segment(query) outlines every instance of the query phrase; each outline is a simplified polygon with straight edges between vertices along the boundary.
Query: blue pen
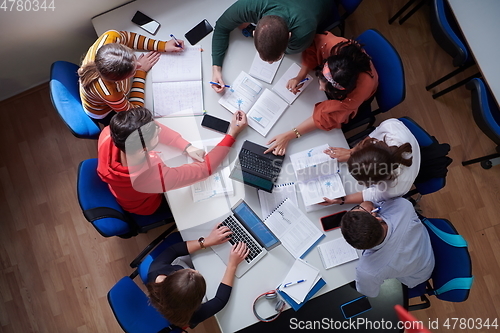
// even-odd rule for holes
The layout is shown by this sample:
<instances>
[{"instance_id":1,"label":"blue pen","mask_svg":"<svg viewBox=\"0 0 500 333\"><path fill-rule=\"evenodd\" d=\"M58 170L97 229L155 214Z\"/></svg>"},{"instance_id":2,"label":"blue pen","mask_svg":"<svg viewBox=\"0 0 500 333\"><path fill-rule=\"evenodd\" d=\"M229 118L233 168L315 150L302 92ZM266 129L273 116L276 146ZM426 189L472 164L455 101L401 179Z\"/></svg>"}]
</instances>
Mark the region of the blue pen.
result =
<instances>
[{"instance_id":1,"label":"blue pen","mask_svg":"<svg viewBox=\"0 0 500 333\"><path fill-rule=\"evenodd\" d=\"M220 86L223 86L219 83L216 83L216 82L211 81L208 83ZM224 85L224 87L229 88L231 87L228 85Z\"/></svg>"},{"instance_id":2,"label":"blue pen","mask_svg":"<svg viewBox=\"0 0 500 333\"><path fill-rule=\"evenodd\" d=\"M382 208L378 207L372 210L371 209L371 213L378 213L381 209Z\"/></svg>"},{"instance_id":3,"label":"blue pen","mask_svg":"<svg viewBox=\"0 0 500 333\"><path fill-rule=\"evenodd\" d=\"M176 44L176 46L182 48L181 44L176 38L173 34L170 34L170 38L171 37L175 40Z\"/></svg>"},{"instance_id":4,"label":"blue pen","mask_svg":"<svg viewBox=\"0 0 500 333\"><path fill-rule=\"evenodd\" d=\"M307 77L305 78L299 82L299 84L305 82L309 80L309 78Z\"/></svg>"},{"instance_id":5,"label":"blue pen","mask_svg":"<svg viewBox=\"0 0 500 333\"><path fill-rule=\"evenodd\" d=\"M298 284L307 281L303 279L302 280L294 281L296 282L291 282L284 284L283 288L284 286L284 288Z\"/></svg>"}]
</instances>

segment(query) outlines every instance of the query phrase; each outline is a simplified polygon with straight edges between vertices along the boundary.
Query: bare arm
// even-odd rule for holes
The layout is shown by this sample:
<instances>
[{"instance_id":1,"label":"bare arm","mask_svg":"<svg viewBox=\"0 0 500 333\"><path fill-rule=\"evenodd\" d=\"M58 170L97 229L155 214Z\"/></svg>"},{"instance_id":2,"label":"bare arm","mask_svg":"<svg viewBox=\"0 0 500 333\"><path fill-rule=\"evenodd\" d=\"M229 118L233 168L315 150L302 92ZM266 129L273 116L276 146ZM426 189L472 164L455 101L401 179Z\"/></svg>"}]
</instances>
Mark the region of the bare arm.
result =
<instances>
[{"instance_id":1,"label":"bare arm","mask_svg":"<svg viewBox=\"0 0 500 333\"><path fill-rule=\"evenodd\" d=\"M272 152L276 155L284 155L289 142L293 139L297 138L295 131L292 130L285 132L276 136L270 140L267 144L272 144L264 153ZM313 119L314 118L310 117L305 120L298 126L296 127L297 131L301 136L312 131L317 128L316 127Z\"/></svg>"}]
</instances>

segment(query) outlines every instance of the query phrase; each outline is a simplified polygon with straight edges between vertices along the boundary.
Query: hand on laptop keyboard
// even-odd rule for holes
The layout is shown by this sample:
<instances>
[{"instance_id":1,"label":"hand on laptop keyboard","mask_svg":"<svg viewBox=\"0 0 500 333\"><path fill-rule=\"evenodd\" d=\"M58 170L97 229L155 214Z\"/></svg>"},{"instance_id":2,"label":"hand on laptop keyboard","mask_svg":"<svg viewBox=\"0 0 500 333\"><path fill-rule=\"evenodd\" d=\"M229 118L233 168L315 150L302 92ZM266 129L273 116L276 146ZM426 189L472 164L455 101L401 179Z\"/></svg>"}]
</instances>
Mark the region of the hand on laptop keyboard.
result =
<instances>
[{"instance_id":1,"label":"hand on laptop keyboard","mask_svg":"<svg viewBox=\"0 0 500 333\"><path fill-rule=\"evenodd\" d=\"M228 265L234 265L234 268L235 267L243 261L248 255L250 250L248 249L246 244L242 242L239 242L233 246L231 250Z\"/></svg>"},{"instance_id":2,"label":"hand on laptop keyboard","mask_svg":"<svg viewBox=\"0 0 500 333\"><path fill-rule=\"evenodd\" d=\"M206 238L205 241L205 245L207 246L211 246L221 244L228 241L232 233L232 231L226 226L222 226L221 224L217 224L211 232Z\"/></svg>"}]
</instances>

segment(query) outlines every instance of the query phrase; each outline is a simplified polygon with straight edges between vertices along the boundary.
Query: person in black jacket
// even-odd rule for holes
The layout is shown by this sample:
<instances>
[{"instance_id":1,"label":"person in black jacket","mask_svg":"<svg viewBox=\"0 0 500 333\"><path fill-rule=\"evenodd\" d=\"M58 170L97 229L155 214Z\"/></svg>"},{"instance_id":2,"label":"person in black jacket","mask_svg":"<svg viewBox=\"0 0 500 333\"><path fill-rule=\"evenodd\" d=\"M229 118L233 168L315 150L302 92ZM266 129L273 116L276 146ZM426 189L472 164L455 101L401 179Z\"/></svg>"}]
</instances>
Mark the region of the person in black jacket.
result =
<instances>
[{"instance_id":1,"label":"person in black jacket","mask_svg":"<svg viewBox=\"0 0 500 333\"><path fill-rule=\"evenodd\" d=\"M231 232L228 227L216 225L208 237L179 243L167 248L155 258L150 267L148 274L148 282L147 287L151 304L173 325L183 328L193 328L201 322L219 312L228 302L231 292L237 265L248 255L249 251L245 243L236 243L231 250L229 261L224 275L214 298L202 304L202 300L206 292L206 284L204 278L198 271L173 263L176 258L190 254L206 247L223 243L229 240Z\"/></svg>"}]
</instances>

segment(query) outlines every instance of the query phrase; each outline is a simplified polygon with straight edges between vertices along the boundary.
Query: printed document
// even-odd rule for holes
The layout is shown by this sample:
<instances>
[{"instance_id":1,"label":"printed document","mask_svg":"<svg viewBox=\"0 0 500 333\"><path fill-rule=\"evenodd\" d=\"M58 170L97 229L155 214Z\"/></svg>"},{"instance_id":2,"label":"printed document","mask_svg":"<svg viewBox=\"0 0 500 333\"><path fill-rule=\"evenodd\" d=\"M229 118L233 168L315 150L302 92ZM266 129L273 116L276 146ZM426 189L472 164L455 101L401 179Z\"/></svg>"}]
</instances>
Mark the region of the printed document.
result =
<instances>
[{"instance_id":1,"label":"printed document","mask_svg":"<svg viewBox=\"0 0 500 333\"><path fill-rule=\"evenodd\" d=\"M318 246L318 250L324 266L326 270L327 269L349 262L355 260L359 258L358 252L342 237L341 237L325 243Z\"/></svg>"},{"instance_id":2,"label":"printed document","mask_svg":"<svg viewBox=\"0 0 500 333\"><path fill-rule=\"evenodd\" d=\"M292 163L298 182L299 188L306 208L310 206L324 201L324 197L332 199L345 196L345 191L340 177L337 159L331 158L322 151L329 148L328 144L324 144L301 152L290 155L290 159Z\"/></svg>"}]
</instances>

